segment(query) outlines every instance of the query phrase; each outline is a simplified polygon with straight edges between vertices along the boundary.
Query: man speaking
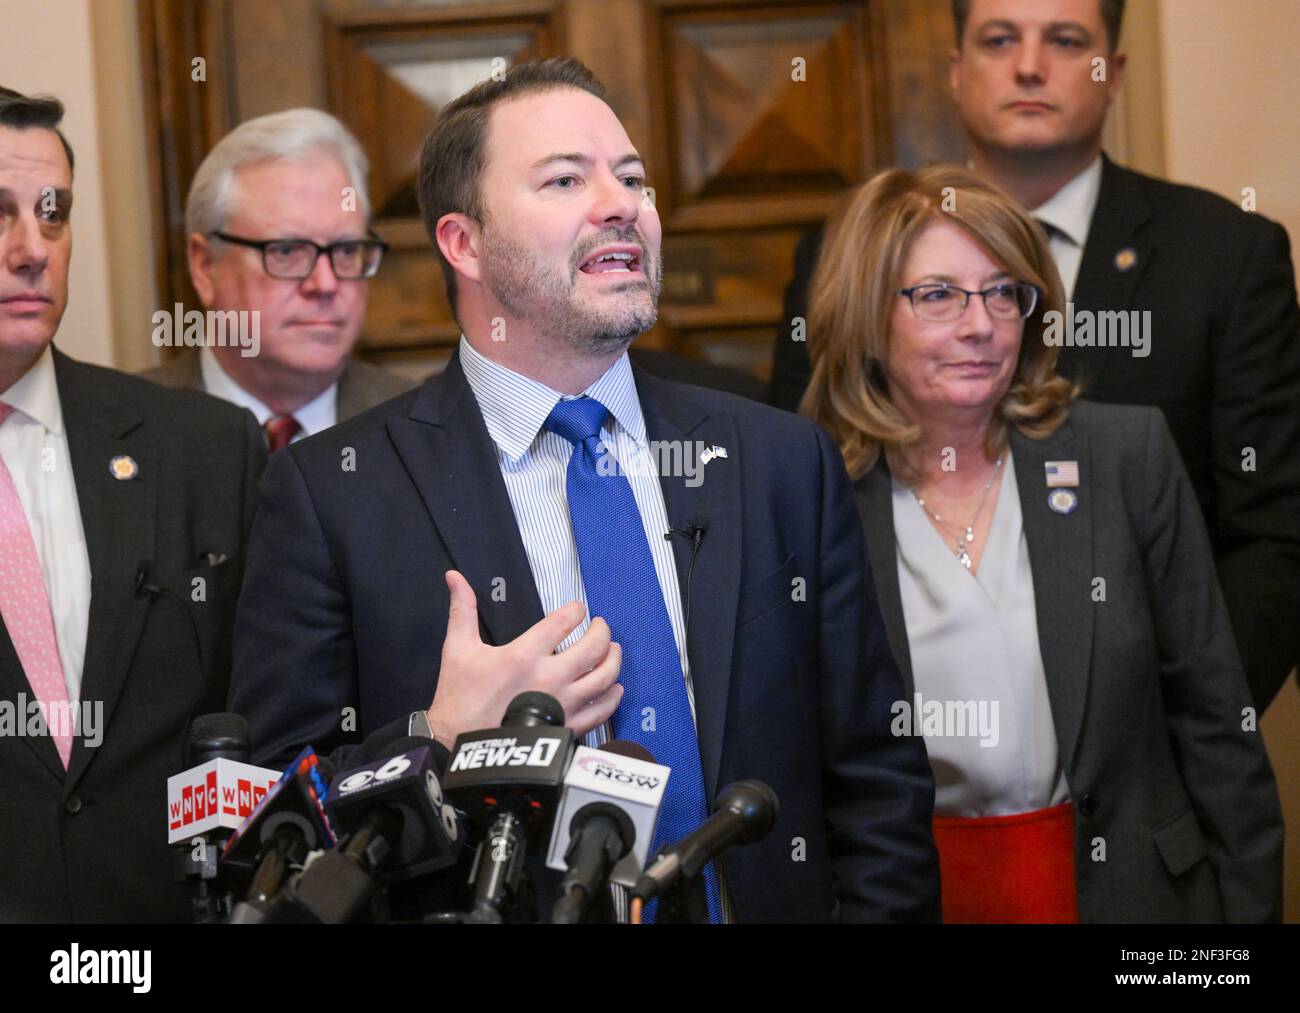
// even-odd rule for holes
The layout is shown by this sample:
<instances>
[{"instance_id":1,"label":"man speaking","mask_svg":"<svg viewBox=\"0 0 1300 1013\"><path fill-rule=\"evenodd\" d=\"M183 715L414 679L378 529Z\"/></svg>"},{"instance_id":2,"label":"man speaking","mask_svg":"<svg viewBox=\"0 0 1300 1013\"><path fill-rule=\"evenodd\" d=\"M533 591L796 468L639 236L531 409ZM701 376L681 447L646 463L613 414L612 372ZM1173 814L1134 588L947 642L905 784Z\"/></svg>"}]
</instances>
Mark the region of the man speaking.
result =
<instances>
[{"instance_id":1,"label":"man speaking","mask_svg":"<svg viewBox=\"0 0 1300 1013\"><path fill-rule=\"evenodd\" d=\"M279 758L309 740L320 750L424 729L448 747L460 731L496 727L509 701L522 690L543 690L559 700L576 732L637 741L672 769L658 840L676 840L700 825L721 788L746 777L770 783L780 800L780 820L764 841L728 853L704 873L710 921L920 920L937 918L937 870L930 831L933 786L921 741L889 735L889 706L903 691L866 573L860 529L841 458L828 436L807 421L740 398L656 379L629 365L627 346L655 322L662 271L660 220L647 196L644 165L593 76L574 60L516 65L501 79L481 83L442 110L422 151L419 198L464 338L447 369L422 387L275 455L266 473L237 622L231 706L249 719L258 756Z\"/></svg>"}]
</instances>

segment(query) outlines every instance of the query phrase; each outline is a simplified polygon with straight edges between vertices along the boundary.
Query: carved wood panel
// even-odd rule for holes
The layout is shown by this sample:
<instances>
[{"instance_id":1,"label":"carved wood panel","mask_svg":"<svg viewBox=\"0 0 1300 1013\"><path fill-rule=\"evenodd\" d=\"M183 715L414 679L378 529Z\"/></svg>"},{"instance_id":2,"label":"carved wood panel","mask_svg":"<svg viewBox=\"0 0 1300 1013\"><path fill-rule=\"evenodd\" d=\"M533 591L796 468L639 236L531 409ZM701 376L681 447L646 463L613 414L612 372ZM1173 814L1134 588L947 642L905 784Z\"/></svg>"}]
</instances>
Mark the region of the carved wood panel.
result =
<instances>
[{"instance_id":1,"label":"carved wood panel","mask_svg":"<svg viewBox=\"0 0 1300 1013\"><path fill-rule=\"evenodd\" d=\"M794 247L801 234L824 218L844 191L886 165L962 158L962 148L944 71L952 33L947 0L503 0L471 3L377 0L142 0L142 33L152 105L160 287L168 300L190 298L184 258L183 205L189 182L202 155L229 127L251 116L307 103L332 111L358 136L371 161L370 194L376 230L394 247L371 290L361 350L372 358L427 367L443 359L459 333L445 300L440 272L414 204L416 158L431 119L444 102L497 69L523 60L564 53L585 61L605 83L633 142L646 155L649 181L665 225L665 281L659 325L640 341L765 375ZM194 57L206 60L206 82L191 80Z\"/></svg>"}]
</instances>

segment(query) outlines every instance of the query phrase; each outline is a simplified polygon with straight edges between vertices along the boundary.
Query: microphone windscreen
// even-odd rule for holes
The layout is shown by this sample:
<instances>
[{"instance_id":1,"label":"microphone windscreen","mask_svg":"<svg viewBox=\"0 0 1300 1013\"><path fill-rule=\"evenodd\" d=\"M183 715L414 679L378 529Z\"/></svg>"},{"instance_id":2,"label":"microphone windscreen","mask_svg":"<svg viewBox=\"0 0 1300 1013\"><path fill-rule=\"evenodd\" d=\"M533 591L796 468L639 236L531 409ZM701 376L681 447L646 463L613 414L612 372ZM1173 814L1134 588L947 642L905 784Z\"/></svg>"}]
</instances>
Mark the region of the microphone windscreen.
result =
<instances>
[{"instance_id":1,"label":"microphone windscreen","mask_svg":"<svg viewBox=\"0 0 1300 1013\"><path fill-rule=\"evenodd\" d=\"M779 810L779 802L773 789L763 782L756 780L743 780L730 785L719 794L715 804L715 813L728 808L744 819L744 829L737 839L737 844L754 843L767 835L775 824Z\"/></svg>"},{"instance_id":2,"label":"microphone windscreen","mask_svg":"<svg viewBox=\"0 0 1300 1013\"><path fill-rule=\"evenodd\" d=\"M538 691L529 691L519 694L512 699L502 719L502 727L535 727L541 725L560 727L565 724L565 715L562 705L551 695Z\"/></svg>"},{"instance_id":3,"label":"microphone windscreen","mask_svg":"<svg viewBox=\"0 0 1300 1013\"><path fill-rule=\"evenodd\" d=\"M217 758L225 758L247 763L251 746L251 739L247 722L240 714L223 712L203 715L195 718L191 723L188 742L189 760L187 765L192 766Z\"/></svg>"}]
</instances>

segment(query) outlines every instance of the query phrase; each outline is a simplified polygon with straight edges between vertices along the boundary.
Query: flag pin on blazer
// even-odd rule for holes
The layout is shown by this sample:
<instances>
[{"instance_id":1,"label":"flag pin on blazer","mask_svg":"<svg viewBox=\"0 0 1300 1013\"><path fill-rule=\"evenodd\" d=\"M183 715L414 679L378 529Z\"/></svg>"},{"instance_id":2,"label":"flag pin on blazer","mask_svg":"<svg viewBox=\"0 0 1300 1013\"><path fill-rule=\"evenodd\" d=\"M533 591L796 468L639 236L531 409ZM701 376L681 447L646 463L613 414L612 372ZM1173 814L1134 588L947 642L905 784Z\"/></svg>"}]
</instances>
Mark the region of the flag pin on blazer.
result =
<instances>
[{"instance_id":1,"label":"flag pin on blazer","mask_svg":"<svg viewBox=\"0 0 1300 1013\"><path fill-rule=\"evenodd\" d=\"M1115 255L1114 262L1116 269L1122 272L1126 272L1133 268L1137 263L1138 257L1136 250L1131 247L1125 247Z\"/></svg>"},{"instance_id":2,"label":"flag pin on blazer","mask_svg":"<svg viewBox=\"0 0 1300 1013\"><path fill-rule=\"evenodd\" d=\"M699 459L702 464L706 464L714 458L728 458L727 450L723 447L715 445L705 449L700 452Z\"/></svg>"},{"instance_id":3,"label":"flag pin on blazer","mask_svg":"<svg viewBox=\"0 0 1300 1013\"><path fill-rule=\"evenodd\" d=\"M1067 460L1063 461L1045 461L1045 475L1048 488L1075 487L1079 486L1079 473L1077 460Z\"/></svg>"},{"instance_id":4,"label":"flag pin on blazer","mask_svg":"<svg viewBox=\"0 0 1300 1013\"><path fill-rule=\"evenodd\" d=\"M128 455L119 455L112 458L109 464L109 469L114 478L120 481L129 481L135 479L139 472L139 466L135 459Z\"/></svg>"}]
</instances>

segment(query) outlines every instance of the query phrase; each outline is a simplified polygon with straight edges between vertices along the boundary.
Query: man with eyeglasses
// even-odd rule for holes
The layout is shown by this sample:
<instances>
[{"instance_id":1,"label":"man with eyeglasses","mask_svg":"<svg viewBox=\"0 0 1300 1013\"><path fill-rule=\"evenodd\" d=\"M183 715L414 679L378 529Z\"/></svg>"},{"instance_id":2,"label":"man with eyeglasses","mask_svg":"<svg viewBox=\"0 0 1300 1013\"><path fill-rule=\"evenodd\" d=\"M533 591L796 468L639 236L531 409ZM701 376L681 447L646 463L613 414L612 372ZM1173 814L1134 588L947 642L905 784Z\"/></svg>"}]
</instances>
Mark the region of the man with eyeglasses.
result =
<instances>
[{"instance_id":1,"label":"man with eyeglasses","mask_svg":"<svg viewBox=\"0 0 1300 1013\"><path fill-rule=\"evenodd\" d=\"M272 453L299 438L324 430L412 387L412 381L351 358L364 319L368 281L378 270L388 246L370 231L366 158L355 138L333 116L304 107L247 120L219 142L199 166L185 208L190 275L205 311L258 313L256 343L209 340L203 349L186 351L143 375L166 385L199 389L250 409L262 425Z\"/></svg>"}]
</instances>

